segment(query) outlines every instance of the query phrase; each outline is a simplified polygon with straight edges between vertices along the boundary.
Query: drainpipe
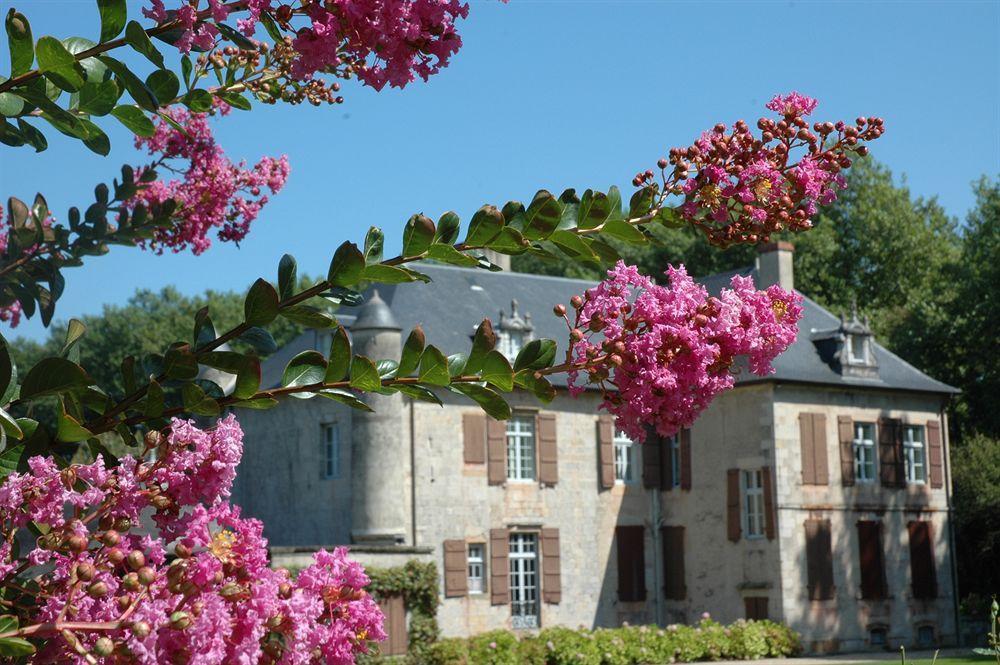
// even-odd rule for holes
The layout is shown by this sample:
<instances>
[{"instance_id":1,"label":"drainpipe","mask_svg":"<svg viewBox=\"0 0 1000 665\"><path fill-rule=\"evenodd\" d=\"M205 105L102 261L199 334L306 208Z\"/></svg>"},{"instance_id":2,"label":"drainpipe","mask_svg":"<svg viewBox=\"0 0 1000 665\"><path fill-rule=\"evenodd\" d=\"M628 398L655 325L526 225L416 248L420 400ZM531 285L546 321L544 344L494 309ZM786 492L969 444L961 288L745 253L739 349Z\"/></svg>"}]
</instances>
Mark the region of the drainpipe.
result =
<instances>
[{"instance_id":1,"label":"drainpipe","mask_svg":"<svg viewBox=\"0 0 1000 665\"><path fill-rule=\"evenodd\" d=\"M411 544L414 548L418 545L417 540L417 502L416 483L417 477L415 463L416 458L415 445L415 400L410 397L409 421L409 439L411 474L410 482L411 498Z\"/></svg>"},{"instance_id":2,"label":"drainpipe","mask_svg":"<svg viewBox=\"0 0 1000 665\"><path fill-rule=\"evenodd\" d=\"M944 447L943 461L944 461L946 500L948 520L948 532L950 552L951 573L953 588L953 605L956 634L956 646L962 646L962 637L960 617L959 592L957 572L957 555L954 530L954 517L952 503L952 483L950 463L950 441L948 417L946 409L942 406L941 412L942 432Z\"/></svg>"},{"instance_id":3,"label":"drainpipe","mask_svg":"<svg viewBox=\"0 0 1000 665\"><path fill-rule=\"evenodd\" d=\"M659 627L664 625L664 601L661 586L660 575L662 570L661 561L662 552L660 527L661 515L660 492L656 488L649 490L651 505L652 532L653 550L653 558L654 568L653 575L656 615L656 622Z\"/></svg>"}]
</instances>

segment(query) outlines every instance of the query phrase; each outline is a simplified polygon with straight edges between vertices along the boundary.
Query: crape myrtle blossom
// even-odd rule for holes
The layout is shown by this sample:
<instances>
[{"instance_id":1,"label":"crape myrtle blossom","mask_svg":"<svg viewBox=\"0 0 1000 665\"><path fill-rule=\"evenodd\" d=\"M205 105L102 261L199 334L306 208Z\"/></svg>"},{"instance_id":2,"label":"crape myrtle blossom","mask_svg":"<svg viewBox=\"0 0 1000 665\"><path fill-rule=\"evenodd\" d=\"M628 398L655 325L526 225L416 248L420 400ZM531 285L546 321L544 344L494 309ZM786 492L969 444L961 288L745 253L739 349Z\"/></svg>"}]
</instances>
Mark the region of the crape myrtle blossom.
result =
<instances>
[{"instance_id":1,"label":"crape myrtle blossom","mask_svg":"<svg viewBox=\"0 0 1000 665\"><path fill-rule=\"evenodd\" d=\"M576 313L575 323L570 326L570 359L576 368L569 372L569 390L574 395L581 393L587 384L597 384L605 394L602 407L615 416L616 426L636 441L644 441L649 427L662 436L671 436L681 428L690 426L716 395L733 387L735 380L733 365L738 357L745 357L751 371L761 375L773 372L771 361L795 340L801 312L801 296L774 285L765 290L756 290L750 277L733 276L731 286L714 298L688 275L683 266L668 268L669 286L661 286L639 273L637 268L619 261L605 280L571 301ZM565 316L565 308L558 307L555 313Z\"/></svg>"},{"instance_id":2,"label":"crape myrtle blossom","mask_svg":"<svg viewBox=\"0 0 1000 665\"><path fill-rule=\"evenodd\" d=\"M729 127L720 122L689 146L673 148L657 163L662 175L661 183L655 183L652 169L637 174L633 180L635 186L683 196L678 212L683 219L701 229L712 243L724 247L737 243L767 241L771 234L786 230L797 231L810 228L819 205L830 205L845 186L843 174L853 163L852 157L867 155L867 147L861 143L879 138L884 130L883 119L876 117L858 117L853 124L842 122L814 122L811 128L806 119L817 107L817 100L796 92L775 96L765 107L777 114L776 118L761 117L756 123L761 135L755 136L746 122L741 120Z\"/></svg>"},{"instance_id":3,"label":"crape myrtle blossom","mask_svg":"<svg viewBox=\"0 0 1000 665\"><path fill-rule=\"evenodd\" d=\"M0 586L14 602L36 602L31 624L21 620L24 636L45 638L36 657L42 662L181 662L207 665L218 663L354 663L356 655L367 651L369 641L385 639L382 613L365 588L370 583L361 566L348 558L346 548L319 552L294 581L285 570L270 568L261 522L241 517L239 508L226 501L242 452L242 429L231 414L206 431L189 421L174 420L166 435L155 432L146 436L146 450L156 457L150 462L128 457L112 468L100 456L94 462L61 468L50 458L32 457L27 472L10 474L0 487ZM14 559L11 547L15 531L31 522L46 527L25 559ZM138 531L142 513L150 513L159 529L156 536ZM28 579L39 585L37 594L23 595Z\"/></svg>"},{"instance_id":4,"label":"crape myrtle blossom","mask_svg":"<svg viewBox=\"0 0 1000 665\"><path fill-rule=\"evenodd\" d=\"M177 204L173 225L158 229L153 238L139 244L161 253L166 248L179 252L189 247L197 256L211 245L210 232L216 228L219 240L238 242L246 236L252 223L269 200L266 189L275 195L282 189L291 170L286 157L264 157L250 168L245 162L233 163L216 143L208 122L209 114L190 112L178 106L164 111L185 130L180 130L162 120L156 120L154 135L147 137L136 136L135 146L156 157L153 167L174 171L180 177L176 179L154 181L142 185L138 193L125 204L132 210L138 205L155 206L173 199ZM231 110L224 102L217 102L213 113L225 115ZM141 182L143 171L142 167L136 171L137 183ZM182 171L177 169L175 162L188 162Z\"/></svg>"}]
</instances>

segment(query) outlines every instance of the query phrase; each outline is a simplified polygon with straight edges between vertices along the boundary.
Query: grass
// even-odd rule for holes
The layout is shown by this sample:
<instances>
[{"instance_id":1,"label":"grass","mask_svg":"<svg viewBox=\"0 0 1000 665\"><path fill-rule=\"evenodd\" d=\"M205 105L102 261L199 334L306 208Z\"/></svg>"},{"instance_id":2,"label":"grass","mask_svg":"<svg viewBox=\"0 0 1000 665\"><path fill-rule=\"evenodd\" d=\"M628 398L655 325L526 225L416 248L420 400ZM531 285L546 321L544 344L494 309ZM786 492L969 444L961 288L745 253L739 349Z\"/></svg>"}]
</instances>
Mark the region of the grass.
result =
<instances>
[{"instance_id":1,"label":"grass","mask_svg":"<svg viewBox=\"0 0 1000 665\"><path fill-rule=\"evenodd\" d=\"M987 656L970 655L966 656L939 658L935 661L931 658L912 659L908 657L906 660L906 665L937 665L985 665L996 662L995 658ZM873 661L863 663L860 665L890 665L898 660L887 660Z\"/></svg>"}]
</instances>

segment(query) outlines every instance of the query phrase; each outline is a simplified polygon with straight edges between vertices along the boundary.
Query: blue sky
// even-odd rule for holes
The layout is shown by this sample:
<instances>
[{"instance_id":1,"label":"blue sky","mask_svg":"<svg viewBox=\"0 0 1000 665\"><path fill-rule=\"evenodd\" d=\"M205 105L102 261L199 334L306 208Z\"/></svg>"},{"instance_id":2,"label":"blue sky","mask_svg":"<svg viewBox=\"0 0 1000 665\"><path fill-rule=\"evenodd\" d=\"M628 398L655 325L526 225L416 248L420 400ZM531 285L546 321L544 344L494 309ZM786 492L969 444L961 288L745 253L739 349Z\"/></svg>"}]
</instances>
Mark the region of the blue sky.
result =
<instances>
[{"instance_id":1,"label":"blue sky","mask_svg":"<svg viewBox=\"0 0 1000 665\"><path fill-rule=\"evenodd\" d=\"M528 198L539 188L627 186L635 172L652 166L670 146L684 145L717 121L756 120L770 95L795 89L821 99L816 119L851 119L859 114L884 116L888 133L871 148L917 195L934 196L956 217L962 218L973 203L969 184L981 175L1000 173L1000 2L717 2L512 0L507 6L490 0L473 0L470 18L459 28L466 44L447 69L426 83L380 93L347 84L341 107L262 107L216 122L216 136L232 157L254 160L263 155L288 154L293 171L286 189L272 201L240 248L219 242L199 258L189 254L158 256L123 247L66 272L67 288L57 308L57 319L99 311L103 303L123 303L137 289L175 285L185 292L244 287L260 275L274 280L278 260L285 251L298 257L302 273L323 274L335 247L345 239L360 240L372 223L386 229L388 250L398 249L401 226L416 211L435 217L452 208L466 221L479 205ZM4 148L0 155L0 194L29 200L39 189L62 220L69 206L90 203L94 184L114 177L121 163L142 163L125 130L109 125L114 150L106 159L51 131L46 153ZM30 17L35 35L96 37L98 25L93 0L0 0L3 13L13 4ZM46 333L36 318L12 332L39 339ZM4 47L0 71L9 68Z\"/></svg>"}]
</instances>

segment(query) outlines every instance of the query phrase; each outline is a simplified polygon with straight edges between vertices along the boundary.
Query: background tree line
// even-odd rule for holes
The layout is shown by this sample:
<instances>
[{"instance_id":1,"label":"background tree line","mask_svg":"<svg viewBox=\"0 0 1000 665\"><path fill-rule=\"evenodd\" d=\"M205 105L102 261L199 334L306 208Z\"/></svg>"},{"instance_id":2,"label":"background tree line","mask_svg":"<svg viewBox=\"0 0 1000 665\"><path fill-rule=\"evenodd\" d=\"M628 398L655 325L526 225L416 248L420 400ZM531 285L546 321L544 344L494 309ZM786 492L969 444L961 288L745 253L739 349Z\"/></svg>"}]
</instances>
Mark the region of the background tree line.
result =
<instances>
[{"instance_id":1,"label":"background tree line","mask_svg":"<svg viewBox=\"0 0 1000 665\"><path fill-rule=\"evenodd\" d=\"M1000 386L1000 363L997 358L1000 311L996 289L1000 283L1000 176L984 177L973 185L977 202L963 223L948 215L936 200L916 197L883 166L870 160L851 169L849 186L835 204L819 213L812 231L786 238L796 244L794 259L796 288L834 313L849 311L854 300L860 312L869 316L879 342L928 374L963 390L949 405L960 590L973 603L1000 591L1000 418L997 397ZM158 291L140 290L124 305L105 305L101 314L81 317L89 331L81 347L81 362L101 385L121 386L117 370L126 352L157 352L176 339L189 338L192 314L210 303L213 320L222 330L241 321L243 314L243 292L209 292L187 297L170 286ZM624 245L617 247L624 258L652 276L661 274L668 263L685 263L691 275L705 275L753 264L754 247L741 246L722 251L709 245L696 230L658 228L667 242L660 247ZM566 260L549 260L528 254L513 258L514 270L597 280L602 275L601 268ZM44 343L20 340L14 345L19 366L27 366L48 354L57 354L66 336L66 323L55 323ZM279 347L295 338L300 328L281 318L271 330Z\"/></svg>"}]
</instances>

